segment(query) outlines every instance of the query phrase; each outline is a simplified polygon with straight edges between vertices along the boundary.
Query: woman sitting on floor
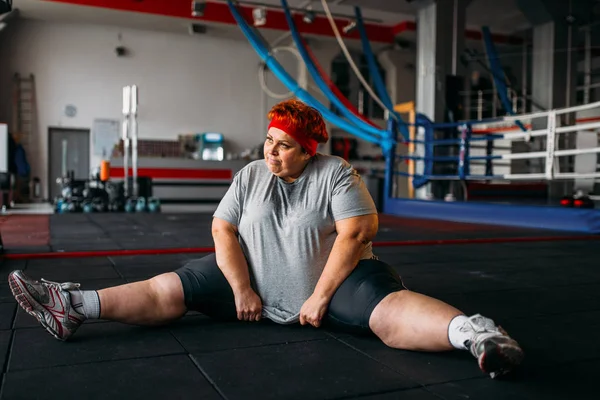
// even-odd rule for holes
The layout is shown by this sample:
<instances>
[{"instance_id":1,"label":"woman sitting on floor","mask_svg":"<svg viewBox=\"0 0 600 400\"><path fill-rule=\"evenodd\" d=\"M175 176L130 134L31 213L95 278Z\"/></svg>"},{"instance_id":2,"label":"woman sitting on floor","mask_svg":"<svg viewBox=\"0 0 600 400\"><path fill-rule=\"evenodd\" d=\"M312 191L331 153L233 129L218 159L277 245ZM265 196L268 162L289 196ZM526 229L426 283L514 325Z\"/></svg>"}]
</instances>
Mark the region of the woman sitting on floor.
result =
<instances>
[{"instance_id":1,"label":"woman sitting on floor","mask_svg":"<svg viewBox=\"0 0 600 400\"><path fill-rule=\"evenodd\" d=\"M455 308L438 300L406 289L397 273L373 254L372 241L378 231L378 218L375 205L359 174L343 159L316 153L317 145L328 141L325 124L319 112L297 100L288 100L275 105L268 114L270 123L264 144L264 160L254 161L238 172L214 214L212 230L216 253L194 261L173 272L162 274L148 280L95 291L81 291L78 284L33 280L20 271L13 271L9 277L10 286L19 304L58 339L65 340L75 333L85 319L98 318L140 325L162 324L181 318L188 310L195 310L214 318L257 322L264 317L281 324L324 325L348 331L374 334L392 348L423 351L469 350L478 360L480 369L494 377L510 371L524 358L520 346L491 320L480 315L468 317Z\"/></svg>"}]
</instances>

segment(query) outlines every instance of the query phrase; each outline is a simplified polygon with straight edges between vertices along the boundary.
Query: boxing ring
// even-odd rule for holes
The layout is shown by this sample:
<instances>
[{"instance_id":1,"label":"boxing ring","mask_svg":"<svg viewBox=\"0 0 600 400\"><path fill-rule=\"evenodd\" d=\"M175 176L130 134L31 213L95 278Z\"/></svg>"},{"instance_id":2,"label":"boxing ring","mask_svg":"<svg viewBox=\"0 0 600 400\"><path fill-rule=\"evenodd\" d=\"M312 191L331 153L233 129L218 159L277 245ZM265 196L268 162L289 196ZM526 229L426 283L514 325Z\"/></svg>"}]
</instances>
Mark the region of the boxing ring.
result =
<instances>
[{"instance_id":1,"label":"boxing ring","mask_svg":"<svg viewBox=\"0 0 600 400\"><path fill-rule=\"evenodd\" d=\"M503 183L509 191L512 182L541 182L592 187L600 175L597 170L599 119L581 117L600 113L600 101L580 106L478 121L462 121L454 123L433 123L424 116L417 114L412 128L414 133L408 141L412 150L406 155L387 154L389 171L386 175L386 193L383 212L397 216L521 227L592 233L600 233L600 211L592 209L558 207L550 204L538 205L496 204L462 199L402 199L393 197L392 186L398 182L397 177L406 177L416 191L436 182L457 182L464 187L471 182L477 182L482 184ZM409 162L409 173L398 171L398 161ZM577 171L574 165L581 165L582 158L586 172ZM581 144L587 142L588 146L581 148Z\"/></svg>"},{"instance_id":2,"label":"boxing ring","mask_svg":"<svg viewBox=\"0 0 600 400\"><path fill-rule=\"evenodd\" d=\"M597 171L597 155L600 151L596 133L600 125L600 102L580 106L483 120L448 123L435 123L424 115L411 111L407 124L399 114L408 110L394 107L378 70L375 56L370 45L359 8L355 6L355 18L363 50L375 87L375 92L366 83L347 52L345 44L325 1L321 2L340 46L364 87L386 112L386 127L380 127L358 114L340 94L316 61L299 32L286 0L280 1L296 47L308 71L321 92L341 114L334 114L328 105L321 102L301 87L276 59L274 51L233 2L228 0L227 5L243 34L267 67L295 97L318 110L326 121L361 140L379 146L385 158L383 212L402 217L433 219L459 222L590 233L600 233L600 213L592 209L506 204L495 204L482 202L437 200L421 195L425 188L443 185L467 187L469 183L479 183L482 187L500 182L543 182L547 185L574 182L592 189L595 181L600 175ZM409 184L409 199L394 197L395 189L401 184ZM572 157L585 158L583 165L586 172L573 167ZM408 163L408 172L401 171L399 167ZM493 47L489 46L490 55L494 53Z\"/></svg>"}]
</instances>

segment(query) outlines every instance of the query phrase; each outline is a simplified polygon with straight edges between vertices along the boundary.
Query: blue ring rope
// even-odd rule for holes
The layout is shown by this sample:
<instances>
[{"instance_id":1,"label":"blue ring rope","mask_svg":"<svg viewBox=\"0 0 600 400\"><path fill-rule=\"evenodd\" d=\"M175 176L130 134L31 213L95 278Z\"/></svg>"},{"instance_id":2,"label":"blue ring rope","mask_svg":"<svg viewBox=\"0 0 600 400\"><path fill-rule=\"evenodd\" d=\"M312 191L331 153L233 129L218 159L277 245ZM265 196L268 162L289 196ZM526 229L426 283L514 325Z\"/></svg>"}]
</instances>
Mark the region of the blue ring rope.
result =
<instances>
[{"instance_id":1,"label":"blue ring rope","mask_svg":"<svg viewBox=\"0 0 600 400\"><path fill-rule=\"evenodd\" d=\"M359 7L355 7L355 12L358 31L359 31L364 54L366 58L371 77L373 78L375 88L382 102L386 107L391 115L398 121L398 127L400 132L406 141L410 138L407 126L399 115L394 109L392 102L387 91L386 86L381 75L366 32L363 22L362 14Z\"/></svg>"},{"instance_id":2,"label":"blue ring rope","mask_svg":"<svg viewBox=\"0 0 600 400\"><path fill-rule=\"evenodd\" d=\"M370 125L358 117L347 108L333 92L323 79L310 57L297 29L296 25L289 10L288 4L286 0L281 0L282 7L295 44L310 74L319 88L329 101L333 103L347 119L354 123L359 128L371 134L379 136L384 136L386 131Z\"/></svg>"},{"instance_id":3,"label":"blue ring rope","mask_svg":"<svg viewBox=\"0 0 600 400\"><path fill-rule=\"evenodd\" d=\"M345 120L333 113L306 91L300 87L297 83L273 57L269 53L263 44L259 43L258 39L252 31L231 0L227 0L228 5L232 14L238 25L254 49L270 69L287 88L299 99L318 110L326 120L343 129L349 133L371 143L382 145L382 140L358 129Z\"/></svg>"}]
</instances>

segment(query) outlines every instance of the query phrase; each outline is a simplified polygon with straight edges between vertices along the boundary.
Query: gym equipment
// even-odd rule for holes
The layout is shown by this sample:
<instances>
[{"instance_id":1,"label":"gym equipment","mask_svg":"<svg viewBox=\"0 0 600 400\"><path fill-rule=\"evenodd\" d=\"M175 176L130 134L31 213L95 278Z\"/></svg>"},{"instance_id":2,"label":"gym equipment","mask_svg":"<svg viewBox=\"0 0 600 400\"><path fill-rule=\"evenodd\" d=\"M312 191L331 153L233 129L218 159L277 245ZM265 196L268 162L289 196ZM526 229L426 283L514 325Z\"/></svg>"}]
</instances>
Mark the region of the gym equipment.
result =
<instances>
[{"instance_id":1,"label":"gym equipment","mask_svg":"<svg viewBox=\"0 0 600 400\"><path fill-rule=\"evenodd\" d=\"M161 206L160 199L154 197L150 197L152 198L148 199L148 211L152 213L156 213L161 211Z\"/></svg>"},{"instance_id":2,"label":"gym equipment","mask_svg":"<svg viewBox=\"0 0 600 400\"><path fill-rule=\"evenodd\" d=\"M105 182L109 181L110 177L110 162L107 160L103 160L101 161L100 170L100 181Z\"/></svg>"},{"instance_id":3,"label":"gym equipment","mask_svg":"<svg viewBox=\"0 0 600 400\"><path fill-rule=\"evenodd\" d=\"M86 198L87 181L74 179L74 171L69 171L62 177L57 179L57 184L61 185L61 195L54 199L54 205L55 211L59 213L70 212L76 212L82 210L84 201Z\"/></svg>"},{"instance_id":4,"label":"gym equipment","mask_svg":"<svg viewBox=\"0 0 600 400\"><path fill-rule=\"evenodd\" d=\"M93 205L91 201L87 200L85 202L84 200L83 206L82 208L84 213L90 213L94 211L95 211Z\"/></svg>"},{"instance_id":5,"label":"gym equipment","mask_svg":"<svg viewBox=\"0 0 600 400\"><path fill-rule=\"evenodd\" d=\"M137 197L137 156L137 134L138 129L137 118L138 96L138 87L134 85L132 86L125 86L123 89L123 125L122 137L124 145L124 156L123 154L125 177L125 196L128 197L132 195ZM130 139L131 141L131 154L133 191L131 191L130 182L128 179L129 173Z\"/></svg>"},{"instance_id":6,"label":"gym equipment","mask_svg":"<svg viewBox=\"0 0 600 400\"><path fill-rule=\"evenodd\" d=\"M111 181L105 183L105 189L108 195L108 210L117 212L120 211L124 211L125 200L124 191L124 184L121 182L109 182Z\"/></svg>"},{"instance_id":7,"label":"gym equipment","mask_svg":"<svg viewBox=\"0 0 600 400\"><path fill-rule=\"evenodd\" d=\"M129 197L125 202L124 209L124 211L128 213L132 213L136 211L136 207L137 201L133 198Z\"/></svg>"},{"instance_id":8,"label":"gym equipment","mask_svg":"<svg viewBox=\"0 0 600 400\"><path fill-rule=\"evenodd\" d=\"M135 204L135 211L138 212L145 212L147 211L146 202L146 198L142 197L138 198Z\"/></svg>"},{"instance_id":9,"label":"gym equipment","mask_svg":"<svg viewBox=\"0 0 600 400\"><path fill-rule=\"evenodd\" d=\"M564 207L568 207L586 209L591 209L595 208L594 202L589 196L585 194L580 190L571 196L566 196L562 197L560 201L560 205Z\"/></svg>"},{"instance_id":10,"label":"gym equipment","mask_svg":"<svg viewBox=\"0 0 600 400\"><path fill-rule=\"evenodd\" d=\"M73 171L66 171L66 148L63 146L63 166L62 177L56 180L61 187L61 195L54 200L56 213L76 212L93 213L112 211L110 212L133 212L137 210L146 211L146 203L152 196L152 179L148 177L138 177L137 139L137 122L138 90L137 86L125 86L123 90L123 129L122 136L124 147L124 171L125 177L123 182L110 182L110 161L102 160L99 166L93 170L89 179L85 181L77 181L73 179ZM132 173L129 177L130 161L131 155ZM161 207L153 207L154 212L158 212Z\"/></svg>"},{"instance_id":11,"label":"gym equipment","mask_svg":"<svg viewBox=\"0 0 600 400\"><path fill-rule=\"evenodd\" d=\"M10 139L7 126L6 124L0 124L0 209L4 210L10 207L10 204L12 200L12 192L11 175L9 169L9 161L11 157L9 157Z\"/></svg>"},{"instance_id":12,"label":"gym equipment","mask_svg":"<svg viewBox=\"0 0 600 400\"><path fill-rule=\"evenodd\" d=\"M199 151L198 158L205 160L223 161L224 157L224 150L223 145L224 139L222 133L207 132L197 136L197 140L199 143Z\"/></svg>"}]
</instances>

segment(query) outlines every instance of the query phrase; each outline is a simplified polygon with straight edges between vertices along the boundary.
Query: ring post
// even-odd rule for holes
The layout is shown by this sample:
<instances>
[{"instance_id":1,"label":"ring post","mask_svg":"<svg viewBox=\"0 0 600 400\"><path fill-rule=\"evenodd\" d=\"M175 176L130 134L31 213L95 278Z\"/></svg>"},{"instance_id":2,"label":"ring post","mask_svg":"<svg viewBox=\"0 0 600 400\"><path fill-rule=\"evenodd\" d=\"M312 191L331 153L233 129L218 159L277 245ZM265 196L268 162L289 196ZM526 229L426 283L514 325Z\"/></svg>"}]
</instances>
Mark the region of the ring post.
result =
<instances>
[{"instance_id":1,"label":"ring post","mask_svg":"<svg viewBox=\"0 0 600 400\"><path fill-rule=\"evenodd\" d=\"M397 127L397 121L392 118L388 118L387 123L387 134L383 141L382 146L386 160L386 164L384 188L384 200L383 209L386 210L385 204L393 195L392 191L393 187L393 182L395 174L395 168L396 146L398 136Z\"/></svg>"},{"instance_id":2,"label":"ring post","mask_svg":"<svg viewBox=\"0 0 600 400\"><path fill-rule=\"evenodd\" d=\"M129 157L130 135L130 113L131 105L130 107L131 95L131 86L124 86L123 89L123 107L122 111L123 115L122 130L122 137L124 149L123 152L124 181L124 194L127 199L131 194L129 186L128 173L129 175Z\"/></svg>"},{"instance_id":3,"label":"ring post","mask_svg":"<svg viewBox=\"0 0 600 400\"><path fill-rule=\"evenodd\" d=\"M460 180L465 180L470 174L470 150L471 128L470 124L462 124L459 129L461 133L460 142L459 163L458 170Z\"/></svg>"}]
</instances>

